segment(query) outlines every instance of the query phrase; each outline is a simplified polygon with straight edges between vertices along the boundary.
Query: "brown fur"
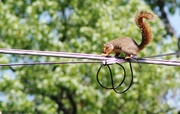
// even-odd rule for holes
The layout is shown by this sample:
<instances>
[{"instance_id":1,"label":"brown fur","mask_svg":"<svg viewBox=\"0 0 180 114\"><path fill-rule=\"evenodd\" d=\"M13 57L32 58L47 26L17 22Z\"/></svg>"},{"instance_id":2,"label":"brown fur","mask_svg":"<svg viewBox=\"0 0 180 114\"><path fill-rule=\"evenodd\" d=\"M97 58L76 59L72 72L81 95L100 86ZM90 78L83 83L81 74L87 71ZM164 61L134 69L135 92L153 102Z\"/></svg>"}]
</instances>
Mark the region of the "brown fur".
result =
<instances>
[{"instance_id":1,"label":"brown fur","mask_svg":"<svg viewBox=\"0 0 180 114\"><path fill-rule=\"evenodd\" d=\"M149 23L144 22L144 18L148 20L149 20L153 19L154 15L152 13L144 11L142 11L138 13L135 18L136 25L140 28L142 36L142 41L139 46L133 39L129 37L125 37L119 38L112 40L105 44L104 43L103 50L103 54L104 56L108 56L111 52L113 52L117 55L114 56L119 56L122 52L125 53L126 57L124 58L130 58L132 56L136 56L139 51L143 49L144 49L145 46L149 44L152 38L152 33L149 25L147 24Z\"/></svg>"}]
</instances>

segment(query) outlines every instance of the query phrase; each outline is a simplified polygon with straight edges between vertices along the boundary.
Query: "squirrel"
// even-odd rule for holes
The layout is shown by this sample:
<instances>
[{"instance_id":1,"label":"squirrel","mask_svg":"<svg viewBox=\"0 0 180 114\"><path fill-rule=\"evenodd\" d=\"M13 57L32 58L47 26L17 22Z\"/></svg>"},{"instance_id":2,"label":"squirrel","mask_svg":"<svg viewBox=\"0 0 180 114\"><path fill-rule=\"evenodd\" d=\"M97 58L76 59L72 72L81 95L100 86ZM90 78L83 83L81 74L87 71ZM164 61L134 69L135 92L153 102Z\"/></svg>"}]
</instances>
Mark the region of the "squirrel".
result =
<instances>
[{"instance_id":1,"label":"squirrel","mask_svg":"<svg viewBox=\"0 0 180 114\"><path fill-rule=\"evenodd\" d=\"M115 54L115 57L117 57L123 52L125 55L125 59L129 59L136 56L138 52L139 52L146 47L145 46L149 44L152 39L152 33L149 24L142 19L152 20L154 18L154 14L151 13L146 11L140 11L135 17L135 22L137 26L138 26L141 31L142 36L142 40L140 44L137 44L132 38L128 37L124 36L126 37L119 38L112 40L105 44L104 45L102 50L103 54L101 55L106 56L107 56L112 52L116 53Z\"/></svg>"}]
</instances>

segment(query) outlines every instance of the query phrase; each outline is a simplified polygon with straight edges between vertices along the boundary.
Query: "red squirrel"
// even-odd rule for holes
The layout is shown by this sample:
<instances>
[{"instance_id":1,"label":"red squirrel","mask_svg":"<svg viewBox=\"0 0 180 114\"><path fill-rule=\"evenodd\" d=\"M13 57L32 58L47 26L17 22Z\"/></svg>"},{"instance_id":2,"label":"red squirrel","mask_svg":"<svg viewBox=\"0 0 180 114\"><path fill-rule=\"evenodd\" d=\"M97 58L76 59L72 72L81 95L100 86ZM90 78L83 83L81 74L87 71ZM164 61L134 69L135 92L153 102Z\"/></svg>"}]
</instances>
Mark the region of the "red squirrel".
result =
<instances>
[{"instance_id":1,"label":"red squirrel","mask_svg":"<svg viewBox=\"0 0 180 114\"><path fill-rule=\"evenodd\" d=\"M130 59L131 57L135 57L139 51L140 52L143 48L144 50L145 46L149 44L152 39L152 33L149 24L142 19L152 20L154 18L154 14L151 13L146 11L140 11L135 17L135 22L137 26L138 26L141 31L142 36L142 40L140 44L137 44L132 38L128 37L124 37L115 39L110 41L105 44L104 45L102 50L103 52L102 56L107 56L112 52L114 52L116 57L117 57L123 52L125 55L125 59Z\"/></svg>"}]
</instances>

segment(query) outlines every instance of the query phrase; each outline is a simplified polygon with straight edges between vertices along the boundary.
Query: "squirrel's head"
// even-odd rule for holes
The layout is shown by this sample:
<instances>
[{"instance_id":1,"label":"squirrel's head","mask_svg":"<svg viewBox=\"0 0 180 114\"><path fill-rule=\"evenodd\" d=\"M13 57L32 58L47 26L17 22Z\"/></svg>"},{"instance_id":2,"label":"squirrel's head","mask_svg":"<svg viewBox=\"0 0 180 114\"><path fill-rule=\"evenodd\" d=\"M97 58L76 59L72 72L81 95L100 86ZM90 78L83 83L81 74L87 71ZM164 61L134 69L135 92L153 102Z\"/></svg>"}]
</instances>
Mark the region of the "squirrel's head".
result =
<instances>
[{"instance_id":1,"label":"squirrel's head","mask_svg":"<svg viewBox=\"0 0 180 114\"><path fill-rule=\"evenodd\" d=\"M111 44L104 44L103 47L102 52L105 54L109 53L113 50L114 46Z\"/></svg>"}]
</instances>

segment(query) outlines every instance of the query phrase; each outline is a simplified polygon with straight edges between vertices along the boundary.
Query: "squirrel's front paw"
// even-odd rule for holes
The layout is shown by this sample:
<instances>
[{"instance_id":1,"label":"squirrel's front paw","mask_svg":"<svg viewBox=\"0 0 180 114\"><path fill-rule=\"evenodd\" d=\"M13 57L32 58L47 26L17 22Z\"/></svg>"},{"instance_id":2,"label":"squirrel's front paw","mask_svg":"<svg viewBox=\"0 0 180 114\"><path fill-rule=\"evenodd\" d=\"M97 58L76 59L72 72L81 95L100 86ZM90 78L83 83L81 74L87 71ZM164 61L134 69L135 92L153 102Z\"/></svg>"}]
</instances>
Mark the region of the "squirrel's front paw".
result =
<instances>
[{"instance_id":1,"label":"squirrel's front paw","mask_svg":"<svg viewBox=\"0 0 180 114\"><path fill-rule=\"evenodd\" d=\"M108 56L108 54L103 54L105 53L101 54L101 56Z\"/></svg>"}]
</instances>

